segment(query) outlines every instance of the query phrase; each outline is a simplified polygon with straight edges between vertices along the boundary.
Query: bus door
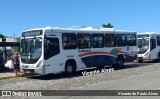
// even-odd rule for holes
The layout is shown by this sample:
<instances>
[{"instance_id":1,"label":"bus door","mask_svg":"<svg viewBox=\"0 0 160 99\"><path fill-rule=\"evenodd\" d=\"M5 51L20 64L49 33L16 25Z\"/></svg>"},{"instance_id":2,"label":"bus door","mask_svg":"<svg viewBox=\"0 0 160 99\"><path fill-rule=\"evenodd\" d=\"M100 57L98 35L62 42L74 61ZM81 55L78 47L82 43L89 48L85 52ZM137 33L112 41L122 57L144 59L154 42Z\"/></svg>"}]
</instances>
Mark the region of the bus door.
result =
<instances>
[{"instance_id":1,"label":"bus door","mask_svg":"<svg viewBox=\"0 0 160 99\"><path fill-rule=\"evenodd\" d=\"M150 42L150 59L157 59L157 52L158 50L156 48L156 41L155 37L151 37Z\"/></svg>"},{"instance_id":2,"label":"bus door","mask_svg":"<svg viewBox=\"0 0 160 99\"><path fill-rule=\"evenodd\" d=\"M57 38L45 38L44 43L44 56L45 64L44 71L42 72L48 73L52 73L60 70L57 69L60 69L55 67L58 66L58 61L60 58L59 59L58 55L60 52L59 39Z\"/></svg>"}]
</instances>

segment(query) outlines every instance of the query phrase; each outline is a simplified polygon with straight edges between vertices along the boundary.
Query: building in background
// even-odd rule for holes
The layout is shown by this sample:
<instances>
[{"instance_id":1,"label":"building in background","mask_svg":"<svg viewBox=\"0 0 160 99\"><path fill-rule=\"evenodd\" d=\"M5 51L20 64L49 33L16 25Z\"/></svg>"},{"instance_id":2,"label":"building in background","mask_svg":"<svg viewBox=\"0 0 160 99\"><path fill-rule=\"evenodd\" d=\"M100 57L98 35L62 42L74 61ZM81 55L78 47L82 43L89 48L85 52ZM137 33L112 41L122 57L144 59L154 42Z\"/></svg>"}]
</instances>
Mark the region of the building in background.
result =
<instances>
[{"instance_id":1,"label":"building in background","mask_svg":"<svg viewBox=\"0 0 160 99\"><path fill-rule=\"evenodd\" d=\"M18 50L20 48L16 46L11 46L3 47L5 46L0 46L0 57L1 61L6 62L7 56L11 54L13 54L13 52ZM19 42L21 41L17 38L9 37L5 38L0 38L0 43L7 42L11 42L14 43ZM16 50L15 51L15 49L16 49Z\"/></svg>"}]
</instances>

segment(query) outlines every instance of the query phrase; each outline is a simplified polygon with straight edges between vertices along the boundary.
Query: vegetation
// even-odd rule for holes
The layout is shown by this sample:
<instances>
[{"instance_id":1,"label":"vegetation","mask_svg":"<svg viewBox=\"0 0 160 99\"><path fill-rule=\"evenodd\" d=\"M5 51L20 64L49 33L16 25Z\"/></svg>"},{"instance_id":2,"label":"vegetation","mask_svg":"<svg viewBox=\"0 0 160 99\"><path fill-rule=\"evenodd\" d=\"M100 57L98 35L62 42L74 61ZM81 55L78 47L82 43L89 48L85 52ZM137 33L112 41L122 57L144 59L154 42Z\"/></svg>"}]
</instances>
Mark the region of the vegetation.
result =
<instances>
[{"instance_id":1,"label":"vegetation","mask_svg":"<svg viewBox=\"0 0 160 99\"><path fill-rule=\"evenodd\" d=\"M0 33L0 38L4 38L5 36L4 35Z\"/></svg>"},{"instance_id":2,"label":"vegetation","mask_svg":"<svg viewBox=\"0 0 160 99\"><path fill-rule=\"evenodd\" d=\"M103 23L102 28L113 28L113 25L110 23L106 24L104 24Z\"/></svg>"},{"instance_id":3,"label":"vegetation","mask_svg":"<svg viewBox=\"0 0 160 99\"><path fill-rule=\"evenodd\" d=\"M6 37L2 34L0 32L0 38L2 38L2 42L5 42L6 41Z\"/></svg>"}]
</instances>

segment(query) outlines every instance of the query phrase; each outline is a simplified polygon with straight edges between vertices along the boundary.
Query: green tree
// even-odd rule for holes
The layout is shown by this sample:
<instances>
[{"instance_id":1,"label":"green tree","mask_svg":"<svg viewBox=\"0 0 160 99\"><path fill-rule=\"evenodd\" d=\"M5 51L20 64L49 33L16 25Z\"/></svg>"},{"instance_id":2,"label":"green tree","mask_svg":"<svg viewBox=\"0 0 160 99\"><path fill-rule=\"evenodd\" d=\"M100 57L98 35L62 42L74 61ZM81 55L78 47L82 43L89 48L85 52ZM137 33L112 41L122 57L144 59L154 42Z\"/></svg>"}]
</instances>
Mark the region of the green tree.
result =
<instances>
[{"instance_id":1,"label":"green tree","mask_svg":"<svg viewBox=\"0 0 160 99\"><path fill-rule=\"evenodd\" d=\"M106 24L104 24L103 23L102 28L113 28L113 25L110 23Z\"/></svg>"},{"instance_id":2,"label":"green tree","mask_svg":"<svg viewBox=\"0 0 160 99\"><path fill-rule=\"evenodd\" d=\"M6 41L6 37L1 33L0 34L0 38L2 38L2 42L5 42Z\"/></svg>"},{"instance_id":3,"label":"green tree","mask_svg":"<svg viewBox=\"0 0 160 99\"><path fill-rule=\"evenodd\" d=\"M4 38L5 36L4 35L0 33L0 38Z\"/></svg>"}]
</instances>

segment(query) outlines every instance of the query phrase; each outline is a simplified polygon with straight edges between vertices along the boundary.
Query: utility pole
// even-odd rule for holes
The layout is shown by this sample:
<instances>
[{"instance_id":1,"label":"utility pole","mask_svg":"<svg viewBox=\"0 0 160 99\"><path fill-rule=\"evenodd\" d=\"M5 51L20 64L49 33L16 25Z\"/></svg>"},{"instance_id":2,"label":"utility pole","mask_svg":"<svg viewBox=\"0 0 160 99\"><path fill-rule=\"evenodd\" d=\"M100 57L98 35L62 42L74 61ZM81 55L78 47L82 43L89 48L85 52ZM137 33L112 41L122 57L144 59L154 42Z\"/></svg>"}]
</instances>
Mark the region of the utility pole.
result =
<instances>
[{"instance_id":1,"label":"utility pole","mask_svg":"<svg viewBox=\"0 0 160 99\"><path fill-rule=\"evenodd\" d=\"M14 48L15 46L15 33L13 33L14 37Z\"/></svg>"}]
</instances>

